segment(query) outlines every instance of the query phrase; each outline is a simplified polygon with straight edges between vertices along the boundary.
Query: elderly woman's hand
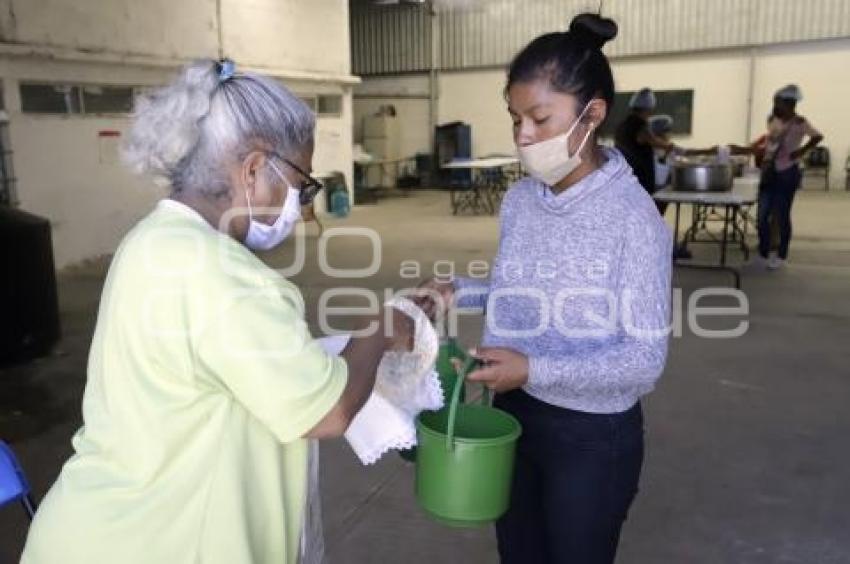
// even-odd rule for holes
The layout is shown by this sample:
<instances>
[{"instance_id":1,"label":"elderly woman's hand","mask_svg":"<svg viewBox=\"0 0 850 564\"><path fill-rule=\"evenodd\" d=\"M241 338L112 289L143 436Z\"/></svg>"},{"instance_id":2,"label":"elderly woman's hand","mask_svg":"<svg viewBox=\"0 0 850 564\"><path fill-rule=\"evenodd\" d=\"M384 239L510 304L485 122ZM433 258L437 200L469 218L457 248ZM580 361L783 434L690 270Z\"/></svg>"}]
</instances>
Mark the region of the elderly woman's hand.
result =
<instances>
[{"instance_id":1,"label":"elderly woman's hand","mask_svg":"<svg viewBox=\"0 0 850 564\"><path fill-rule=\"evenodd\" d=\"M472 356L484 362L484 366L474 371L467 376L468 380L482 383L490 389L498 393L506 392L523 386L528 382L529 366L528 358L524 354L508 348L496 348L482 347L471 351Z\"/></svg>"},{"instance_id":2,"label":"elderly woman's hand","mask_svg":"<svg viewBox=\"0 0 850 564\"><path fill-rule=\"evenodd\" d=\"M395 308L391 308L391 322L387 327L388 332L387 336L387 349L399 351L411 351L413 347L415 329L415 325L413 319Z\"/></svg>"}]
</instances>

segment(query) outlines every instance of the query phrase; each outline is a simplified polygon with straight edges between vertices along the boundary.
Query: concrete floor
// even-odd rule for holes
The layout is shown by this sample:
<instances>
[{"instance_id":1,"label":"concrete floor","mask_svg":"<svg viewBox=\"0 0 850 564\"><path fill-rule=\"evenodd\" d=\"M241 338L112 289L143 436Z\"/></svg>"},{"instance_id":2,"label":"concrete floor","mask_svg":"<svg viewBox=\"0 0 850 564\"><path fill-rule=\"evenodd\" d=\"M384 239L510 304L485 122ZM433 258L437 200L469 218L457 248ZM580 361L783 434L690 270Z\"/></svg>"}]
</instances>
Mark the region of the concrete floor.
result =
<instances>
[{"instance_id":1,"label":"concrete floor","mask_svg":"<svg viewBox=\"0 0 850 564\"><path fill-rule=\"evenodd\" d=\"M850 299L850 195L843 193L801 193L795 209L796 232L791 265L776 274L746 267L743 287L750 301L749 329L745 336L730 340L703 340L687 330L672 345L667 369L656 391L645 400L648 448L640 494L624 530L618 562L633 564L801 563L806 564L850 563L850 505L848 432L850 428ZM403 562L486 563L497 561L492 530L455 530L432 523L418 509L412 494L413 468L391 454L371 468L362 468L343 441L323 444L323 504L329 560L333 563ZM87 354L107 260L99 260L61 274L60 291L64 337L54 356L0 371L0 435L12 442L32 482L37 497L42 497L70 453L69 439L78 426ZM347 222L328 220L328 225L366 225L381 233L383 257L379 273L365 280L334 281L320 274L316 265L316 237L309 238L306 269L294 279L304 290L313 324L320 291L346 283L376 290L411 285L399 276L401 260L420 260L427 272L435 260L451 260L461 269L469 260L493 256L498 225L494 218L450 216L447 193L423 192L408 198L389 198L374 206L358 207ZM27 530L23 512L14 506L0 509L0 562L16 562ZM363 239L337 239L330 244L330 262L337 267L367 265L370 249ZM697 288L729 284L728 275L679 269L674 282L686 299ZM462 341L475 343L481 320L467 319L461 326ZM287 264L293 253L290 247L267 257L272 264ZM740 319L713 319L713 327L735 326Z\"/></svg>"}]
</instances>

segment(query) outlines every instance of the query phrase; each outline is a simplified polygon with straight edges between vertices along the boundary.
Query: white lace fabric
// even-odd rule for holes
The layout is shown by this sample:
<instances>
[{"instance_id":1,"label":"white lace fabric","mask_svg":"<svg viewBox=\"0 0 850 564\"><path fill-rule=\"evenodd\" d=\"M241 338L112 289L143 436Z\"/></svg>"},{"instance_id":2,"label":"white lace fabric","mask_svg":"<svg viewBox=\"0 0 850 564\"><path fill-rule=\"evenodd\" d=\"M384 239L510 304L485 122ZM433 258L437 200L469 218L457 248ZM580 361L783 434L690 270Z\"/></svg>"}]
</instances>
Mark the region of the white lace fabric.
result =
<instances>
[{"instance_id":1,"label":"white lace fabric","mask_svg":"<svg viewBox=\"0 0 850 564\"><path fill-rule=\"evenodd\" d=\"M345 436L355 453L363 464L373 464L388 451L406 449L416 445L415 419L421 411L439 409L443 404L443 393L435 366L439 345L439 338L429 319L415 304L405 298L395 298L387 304L412 318L414 323L413 347L411 351L389 351L385 353L378 367L375 386L372 395L346 431Z\"/></svg>"},{"instance_id":2,"label":"white lace fabric","mask_svg":"<svg viewBox=\"0 0 850 564\"><path fill-rule=\"evenodd\" d=\"M435 366L439 345L439 338L429 319L415 304L405 298L395 298L387 304L412 318L414 323L413 347L411 351L389 351L385 353L378 367L374 390L364 406L354 419L345 434L346 439L363 464L373 464L390 450L402 450L416 446L415 418L423 411L440 409L443 404L443 393ZM326 346L327 351L338 355L347 342L348 338L334 337L333 346ZM323 345L329 345L330 341L323 341Z\"/></svg>"}]
</instances>

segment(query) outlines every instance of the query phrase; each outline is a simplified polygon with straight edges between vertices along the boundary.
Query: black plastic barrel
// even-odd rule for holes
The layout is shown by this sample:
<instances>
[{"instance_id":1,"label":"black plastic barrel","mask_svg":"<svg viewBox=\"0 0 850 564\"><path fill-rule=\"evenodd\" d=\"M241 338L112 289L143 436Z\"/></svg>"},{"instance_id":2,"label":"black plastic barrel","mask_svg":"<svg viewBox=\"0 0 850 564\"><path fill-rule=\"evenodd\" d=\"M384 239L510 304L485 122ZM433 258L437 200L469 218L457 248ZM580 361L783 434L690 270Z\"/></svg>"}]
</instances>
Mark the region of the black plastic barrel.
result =
<instances>
[{"instance_id":1,"label":"black plastic barrel","mask_svg":"<svg viewBox=\"0 0 850 564\"><path fill-rule=\"evenodd\" d=\"M47 354L60 338L60 329L58 301L50 222L46 219L17 209L0 206L0 365L27 360Z\"/></svg>"}]
</instances>

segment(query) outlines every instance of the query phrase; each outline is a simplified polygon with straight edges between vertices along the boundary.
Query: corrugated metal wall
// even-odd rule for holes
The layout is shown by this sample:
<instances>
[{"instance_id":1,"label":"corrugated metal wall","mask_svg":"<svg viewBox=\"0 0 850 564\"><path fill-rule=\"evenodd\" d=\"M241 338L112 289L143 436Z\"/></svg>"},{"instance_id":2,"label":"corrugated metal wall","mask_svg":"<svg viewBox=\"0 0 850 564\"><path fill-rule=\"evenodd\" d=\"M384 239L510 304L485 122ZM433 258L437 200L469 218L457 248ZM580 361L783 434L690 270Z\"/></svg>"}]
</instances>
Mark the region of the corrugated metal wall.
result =
<instances>
[{"instance_id":1,"label":"corrugated metal wall","mask_svg":"<svg viewBox=\"0 0 850 564\"><path fill-rule=\"evenodd\" d=\"M352 4L350 18L352 49L352 69L355 74L361 75L423 71L430 69L431 59L431 31L430 8L425 5L411 5L405 4L381 6L363 2Z\"/></svg>"},{"instance_id":2,"label":"corrugated metal wall","mask_svg":"<svg viewBox=\"0 0 850 564\"><path fill-rule=\"evenodd\" d=\"M850 0L605 0L602 13L617 20L620 30L618 37L606 47L606 52L614 57L683 52L833 38L850 36ZM432 6L438 18L440 69L450 69L504 65L530 39L545 32L565 29L575 13L598 10L599 1L577 0L436 0ZM351 17L353 69L356 74L376 74L426 70L429 64L430 46L429 7L412 5L376 6L361 2L353 4Z\"/></svg>"}]
</instances>

